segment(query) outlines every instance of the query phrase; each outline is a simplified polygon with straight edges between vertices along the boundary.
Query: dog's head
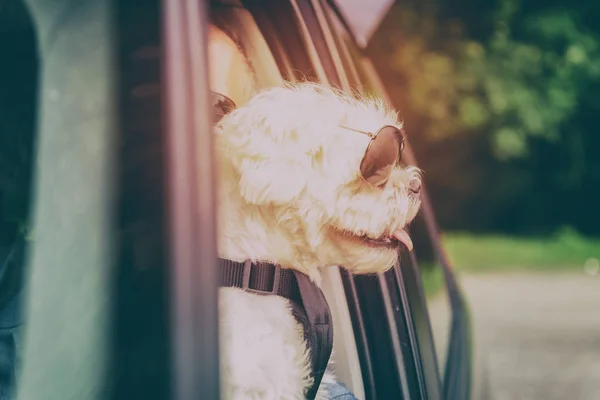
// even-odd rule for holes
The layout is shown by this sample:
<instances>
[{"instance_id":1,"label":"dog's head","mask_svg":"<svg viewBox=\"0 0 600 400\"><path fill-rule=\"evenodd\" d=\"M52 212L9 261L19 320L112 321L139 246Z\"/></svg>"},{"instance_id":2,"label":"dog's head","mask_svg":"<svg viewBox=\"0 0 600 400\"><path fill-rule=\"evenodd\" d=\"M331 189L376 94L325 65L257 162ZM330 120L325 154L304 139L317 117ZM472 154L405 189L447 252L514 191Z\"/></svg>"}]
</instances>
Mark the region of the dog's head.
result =
<instances>
[{"instance_id":1,"label":"dog's head","mask_svg":"<svg viewBox=\"0 0 600 400\"><path fill-rule=\"evenodd\" d=\"M261 240L274 240L278 244L265 252L253 252L252 246L265 247L265 243L248 244L239 257L264 258L304 270L317 266L341 265L355 272L373 272L386 270L396 262L401 241L412 247L409 237L403 229L416 216L420 203L420 177L418 169L396 162L402 146L397 115L386 108L384 102L373 99L356 99L320 85L305 83L268 89L259 93L246 104L223 118L216 128L221 185L225 188L220 206L226 208L221 212L230 216L224 235L232 235L236 229L244 233L237 238L245 241L257 231L255 236ZM270 238L264 230L276 233Z\"/></svg>"}]
</instances>

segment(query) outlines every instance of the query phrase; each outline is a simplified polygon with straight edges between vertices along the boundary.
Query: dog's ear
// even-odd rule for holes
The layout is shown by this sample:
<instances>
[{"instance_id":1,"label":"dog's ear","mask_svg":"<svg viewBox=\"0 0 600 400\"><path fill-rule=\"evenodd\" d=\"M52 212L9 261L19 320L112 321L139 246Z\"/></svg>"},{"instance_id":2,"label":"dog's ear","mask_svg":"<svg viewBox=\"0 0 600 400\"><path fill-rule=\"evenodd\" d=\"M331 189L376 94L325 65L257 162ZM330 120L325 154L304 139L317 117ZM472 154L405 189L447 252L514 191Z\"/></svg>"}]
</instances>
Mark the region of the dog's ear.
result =
<instances>
[{"instance_id":1,"label":"dog's ear","mask_svg":"<svg viewBox=\"0 0 600 400\"><path fill-rule=\"evenodd\" d=\"M241 173L239 185L241 194L247 203L261 205L272 204L276 205L289 203L293 201L295 197L299 196L306 185L306 174L299 173L295 173L300 166L281 160L266 160L258 161L247 159L242 161Z\"/></svg>"}]
</instances>

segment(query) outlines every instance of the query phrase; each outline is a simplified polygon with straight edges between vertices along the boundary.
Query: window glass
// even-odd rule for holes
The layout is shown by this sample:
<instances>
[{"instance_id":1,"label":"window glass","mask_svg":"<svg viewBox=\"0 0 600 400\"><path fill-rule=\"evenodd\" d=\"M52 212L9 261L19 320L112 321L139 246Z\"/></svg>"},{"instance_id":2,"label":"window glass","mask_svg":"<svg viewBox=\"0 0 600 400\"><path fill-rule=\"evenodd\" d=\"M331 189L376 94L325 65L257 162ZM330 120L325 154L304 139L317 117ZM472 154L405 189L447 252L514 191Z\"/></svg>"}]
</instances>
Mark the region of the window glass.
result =
<instances>
[{"instance_id":1,"label":"window glass","mask_svg":"<svg viewBox=\"0 0 600 400\"><path fill-rule=\"evenodd\" d=\"M424 290L434 342L437 357L440 376L444 377L444 372L447 355L450 333L452 317L452 311L450 306L449 295L445 279L442 268L439 262L432 242L428 234L423 216L420 213L410 226L410 231L414 246L414 250L417 260Z\"/></svg>"},{"instance_id":2,"label":"window glass","mask_svg":"<svg viewBox=\"0 0 600 400\"><path fill-rule=\"evenodd\" d=\"M362 66L361 51L356 45L333 10L327 4L327 15L335 35L337 43L344 67L354 89L361 93L368 92L373 93L377 91L370 85L368 75Z\"/></svg>"},{"instance_id":3,"label":"window glass","mask_svg":"<svg viewBox=\"0 0 600 400\"><path fill-rule=\"evenodd\" d=\"M435 250L426 230L426 226L421 213L412 223L410 229L414 244L414 250L418 263L426 299L436 352L440 376L443 376L445 365L449 340L452 314L447 287L441 266L437 260ZM369 84L368 76L362 66L360 49L353 42L335 13L328 6L328 14L337 35L337 40L348 75L360 82L357 86L363 91L376 92Z\"/></svg>"},{"instance_id":4,"label":"window glass","mask_svg":"<svg viewBox=\"0 0 600 400\"><path fill-rule=\"evenodd\" d=\"M349 37L342 24L329 6L326 6L325 14L332 31L333 35L342 63L352 87L354 89L362 92L361 78L358 71L358 60L353 58L350 52L349 46L352 45L349 39Z\"/></svg>"}]
</instances>

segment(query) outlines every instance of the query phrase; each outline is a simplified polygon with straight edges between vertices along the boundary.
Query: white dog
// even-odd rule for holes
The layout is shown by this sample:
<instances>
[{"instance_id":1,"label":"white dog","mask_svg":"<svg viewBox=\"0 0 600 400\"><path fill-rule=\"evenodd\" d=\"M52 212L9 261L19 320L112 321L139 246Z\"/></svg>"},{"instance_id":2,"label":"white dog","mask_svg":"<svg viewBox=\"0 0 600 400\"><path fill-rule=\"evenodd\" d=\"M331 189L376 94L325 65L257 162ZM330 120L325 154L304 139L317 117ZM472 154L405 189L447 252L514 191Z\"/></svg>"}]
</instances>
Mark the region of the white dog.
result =
<instances>
[{"instance_id":1,"label":"white dog","mask_svg":"<svg viewBox=\"0 0 600 400\"><path fill-rule=\"evenodd\" d=\"M321 268L336 265L343 266L355 273L373 273L387 270L397 262L400 241L412 249L412 243L403 228L414 218L420 205L419 195L420 177L418 169L395 163L403 145L398 137L400 124L395 113L387 109L382 101L371 99L358 100L317 84L305 83L268 89L257 94L245 105L225 116L216 126L216 140L219 175L218 257L241 262L248 259L268 261L303 272L319 285ZM312 383L307 346L303 339L302 327L290 312L289 301L282 297L252 294L236 288L220 288L220 313L222 392L225 399L302 399ZM321 388L316 398L327 399L327 393ZM322 382L333 381L331 374L327 373ZM393 161L389 163L389 152L395 152ZM381 134L383 138L371 140Z\"/></svg>"}]
</instances>

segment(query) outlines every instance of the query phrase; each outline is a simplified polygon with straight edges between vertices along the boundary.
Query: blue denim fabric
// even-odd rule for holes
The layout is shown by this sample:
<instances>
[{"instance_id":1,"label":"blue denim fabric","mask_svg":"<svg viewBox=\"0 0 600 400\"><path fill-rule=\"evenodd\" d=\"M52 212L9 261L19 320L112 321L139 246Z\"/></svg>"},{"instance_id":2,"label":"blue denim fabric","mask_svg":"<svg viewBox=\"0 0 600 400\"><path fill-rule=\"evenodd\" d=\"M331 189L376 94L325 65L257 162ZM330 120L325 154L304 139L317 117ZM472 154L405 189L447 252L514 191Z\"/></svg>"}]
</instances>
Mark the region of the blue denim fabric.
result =
<instances>
[{"instance_id":1,"label":"blue denim fabric","mask_svg":"<svg viewBox=\"0 0 600 400\"><path fill-rule=\"evenodd\" d=\"M0 400L11 400L16 383L15 372L17 362L18 332L18 328L21 324L20 301L20 297L18 294L13 298L0 310ZM5 264L5 260L6 256L0 257L0 276Z\"/></svg>"},{"instance_id":2,"label":"blue denim fabric","mask_svg":"<svg viewBox=\"0 0 600 400\"><path fill-rule=\"evenodd\" d=\"M325 387L328 392L328 400L358 400L344 384L340 382L334 383L325 383Z\"/></svg>"}]
</instances>

